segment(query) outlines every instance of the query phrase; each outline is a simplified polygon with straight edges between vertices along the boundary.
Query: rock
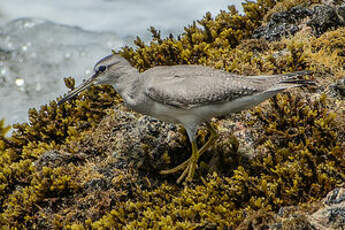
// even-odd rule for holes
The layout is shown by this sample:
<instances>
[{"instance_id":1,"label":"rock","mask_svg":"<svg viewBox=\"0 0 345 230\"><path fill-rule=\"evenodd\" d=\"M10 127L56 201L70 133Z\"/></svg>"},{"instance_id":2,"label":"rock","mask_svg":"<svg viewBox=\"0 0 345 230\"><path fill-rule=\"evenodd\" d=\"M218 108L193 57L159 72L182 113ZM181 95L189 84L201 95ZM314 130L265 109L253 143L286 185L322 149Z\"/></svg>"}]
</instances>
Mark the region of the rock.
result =
<instances>
[{"instance_id":1,"label":"rock","mask_svg":"<svg viewBox=\"0 0 345 230\"><path fill-rule=\"evenodd\" d=\"M287 37L285 36L293 35L301 29L297 25L305 18L312 15L313 11L305 7L297 6L292 8L287 11L276 13L272 15L267 25L268 26L263 26L254 31L253 38L263 38L269 41L273 41L278 40L282 37Z\"/></svg>"},{"instance_id":2,"label":"rock","mask_svg":"<svg viewBox=\"0 0 345 230\"><path fill-rule=\"evenodd\" d=\"M340 79L335 83L330 85L329 84L329 88L328 95L332 97L337 97L341 99L345 99L345 77L344 77Z\"/></svg>"},{"instance_id":3,"label":"rock","mask_svg":"<svg viewBox=\"0 0 345 230\"><path fill-rule=\"evenodd\" d=\"M85 155L81 153L77 154L73 154L62 152L55 150L50 150L41 155L40 156L33 164L39 170L40 170L44 167L48 167L53 168L69 164L67 163L83 160L85 159Z\"/></svg>"},{"instance_id":4,"label":"rock","mask_svg":"<svg viewBox=\"0 0 345 230\"><path fill-rule=\"evenodd\" d=\"M344 23L338 16L337 12L337 8L332 7L327 5L320 5L314 7L312 16L310 20L307 23L308 26L312 27L314 35L319 36L330 29L335 29L341 25L345 24Z\"/></svg>"},{"instance_id":5,"label":"rock","mask_svg":"<svg viewBox=\"0 0 345 230\"><path fill-rule=\"evenodd\" d=\"M266 26L259 27L253 34L253 38L263 38L269 41L274 41L278 40L282 37L286 37L294 34L299 31L306 26L310 27L312 31L315 36L319 36L330 29L335 29L341 26L345 25L345 4L339 5L328 3L326 4L318 5L311 9L304 7L300 6L296 6L286 11L281 12L273 14L270 19ZM307 18L308 16L311 19L306 22L303 19Z\"/></svg>"},{"instance_id":6,"label":"rock","mask_svg":"<svg viewBox=\"0 0 345 230\"><path fill-rule=\"evenodd\" d=\"M177 126L173 124L162 122L152 117L139 114L126 110L123 106L119 106L114 110L114 114L102 121L101 128L95 131L94 135L93 144L97 146L106 146L103 151L109 156L116 159L115 168L135 168L147 172L156 172L167 167L171 163L176 164L175 159L168 160L164 157L169 153L174 152L177 158L190 155L190 151L188 150L189 142L185 140L184 132L179 132ZM178 159L182 162L183 159Z\"/></svg>"},{"instance_id":7,"label":"rock","mask_svg":"<svg viewBox=\"0 0 345 230\"><path fill-rule=\"evenodd\" d=\"M345 188L336 188L328 194L322 202L325 205L317 211L315 213L308 217L310 223L318 229L324 230L333 229L344 229L345 223Z\"/></svg>"},{"instance_id":8,"label":"rock","mask_svg":"<svg viewBox=\"0 0 345 230\"><path fill-rule=\"evenodd\" d=\"M339 18L342 22L344 25L345 21L345 4L341 5L339 8L338 6L337 13L337 14Z\"/></svg>"},{"instance_id":9,"label":"rock","mask_svg":"<svg viewBox=\"0 0 345 230\"><path fill-rule=\"evenodd\" d=\"M281 207L277 213L273 213L269 211L259 210L249 215L242 223L239 227L239 229L261 229L284 230L343 230L345 225L345 188L337 188L328 193L324 199L318 202L312 203L308 209L302 208L299 206L289 206ZM309 210L317 210L313 212Z\"/></svg>"}]
</instances>

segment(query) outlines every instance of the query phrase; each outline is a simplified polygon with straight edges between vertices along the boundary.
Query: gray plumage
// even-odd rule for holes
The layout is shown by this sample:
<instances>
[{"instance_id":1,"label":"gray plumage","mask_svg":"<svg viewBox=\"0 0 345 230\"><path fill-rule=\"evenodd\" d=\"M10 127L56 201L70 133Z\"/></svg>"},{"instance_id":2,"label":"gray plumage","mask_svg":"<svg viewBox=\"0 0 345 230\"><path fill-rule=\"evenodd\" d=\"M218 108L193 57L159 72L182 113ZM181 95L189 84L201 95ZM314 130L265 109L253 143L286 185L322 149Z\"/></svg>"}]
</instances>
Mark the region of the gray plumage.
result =
<instances>
[{"instance_id":1,"label":"gray plumage","mask_svg":"<svg viewBox=\"0 0 345 230\"><path fill-rule=\"evenodd\" d=\"M189 109L200 106L217 103L221 103L233 100L242 96L251 95L263 89L252 82L246 82L240 77L227 72L206 67L200 68L200 66L194 65L180 65L178 66L171 66L170 68L162 67L157 67L143 73L144 76L151 80L146 89L146 94L152 99L163 104L169 105L184 109Z\"/></svg>"},{"instance_id":2,"label":"gray plumage","mask_svg":"<svg viewBox=\"0 0 345 230\"><path fill-rule=\"evenodd\" d=\"M179 65L169 67L165 66L161 67L156 67L146 71L142 74L148 83L145 91L147 95L154 100L161 103L185 109L211 104L228 102L246 96L255 95L257 96L266 91L279 91L294 86L306 84L306 81L296 83L288 81L298 76L304 75L309 72L303 71L287 74L268 76L260 76L250 77L237 75L221 70L214 69L209 67L203 67L196 65Z\"/></svg>"},{"instance_id":3,"label":"gray plumage","mask_svg":"<svg viewBox=\"0 0 345 230\"><path fill-rule=\"evenodd\" d=\"M194 173L196 162L199 155L196 147L196 132L201 123L209 121L212 117L225 115L231 113L240 111L258 104L270 97L288 88L292 87L315 84L311 81L301 79L298 77L311 73L307 71L302 71L285 74L265 76L241 76L221 70L198 65L182 65L154 67L142 73L140 73L134 68L123 58L118 55L110 55L99 61L95 66L93 76L58 102L60 104L72 98L85 89L94 84L111 84L115 89L123 98L127 106L138 112L156 117L161 120L180 123L185 127L193 148L192 158L183 163L186 168L181 177L186 176L186 170L189 170L187 178L190 181ZM167 174L181 169L181 165L172 170L163 170L163 173ZM215 131L208 124L208 128L214 136ZM202 148L200 155L206 148Z\"/></svg>"}]
</instances>

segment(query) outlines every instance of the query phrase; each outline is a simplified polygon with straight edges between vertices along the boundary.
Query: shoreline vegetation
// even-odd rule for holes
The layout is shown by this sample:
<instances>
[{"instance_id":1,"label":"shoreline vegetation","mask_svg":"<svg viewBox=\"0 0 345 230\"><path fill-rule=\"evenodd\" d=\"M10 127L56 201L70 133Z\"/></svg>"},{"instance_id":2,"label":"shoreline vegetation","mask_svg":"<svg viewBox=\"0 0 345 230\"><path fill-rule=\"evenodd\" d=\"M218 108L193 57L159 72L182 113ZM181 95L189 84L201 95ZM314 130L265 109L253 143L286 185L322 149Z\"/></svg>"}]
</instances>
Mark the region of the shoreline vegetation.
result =
<instances>
[{"instance_id":1,"label":"shoreline vegetation","mask_svg":"<svg viewBox=\"0 0 345 230\"><path fill-rule=\"evenodd\" d=\"M216 144L201 157L194 182L187 186L175 184L178 175L159 175L159 170L173 167L188 158L190 147L185 132L180 126L161 122L151 117L141 115L129 110L122 104L122 100L110 86L95 86L78 96L76 100L58 106L55 100L37 110L32 108L28 113L29 123L13 124L13 134L6 136L9 127L4 127L4 122L0 121L0 229L249 229L342 229L345 222L344 212L338 211L345 209L345 38L345 5L333 0L327 5L317 0L259 0L243 2L244 14L240 15L233 6L213 16L209 12L200 20L185 27L185 32L176 37L161 38L159 31L152 27L152 41L146 45L139 37L134 41L136 48L124 47L118 52L140 71L159 65L192 64L206 65L243 75L277 74L303 70L313 70L311 78L317 81L319 87L293 89L279 95L253 108L223 119L213 119L220 136ZM198 131L198 145L205 143L210 135L204 129ZM66 78L65 83L67 88L72 89L75 83L73 78Z\"/></svg>"}]
</instances>

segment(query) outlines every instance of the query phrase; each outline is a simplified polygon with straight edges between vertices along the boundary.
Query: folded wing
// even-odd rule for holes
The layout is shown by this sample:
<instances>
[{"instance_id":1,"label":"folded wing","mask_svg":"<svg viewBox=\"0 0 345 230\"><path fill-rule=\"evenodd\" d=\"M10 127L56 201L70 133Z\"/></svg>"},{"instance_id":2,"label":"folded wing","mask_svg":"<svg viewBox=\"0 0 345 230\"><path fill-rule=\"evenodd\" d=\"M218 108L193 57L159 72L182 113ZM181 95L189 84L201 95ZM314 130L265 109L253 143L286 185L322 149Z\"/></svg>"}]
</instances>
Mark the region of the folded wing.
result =
<instances>
[{"instance_id":1,"label":"folded wing","mask_svg":"<svg viewBox=\"0 0 345 230\"><path fill-rule=\"evenodd\" d=\"M185 66L175 66L168 68L160 67L152 69L144 75L150 78L150 80L146 87L146 95L154 100L164 104L180 108L188 109L204 105L227 102L243 96L247 96L262 92L268 87L265 84L265 79L256 79L248 80L248 78L232 74L227 72L206 67L200 68L200 66Z\"/></svg>"}]
</instances>

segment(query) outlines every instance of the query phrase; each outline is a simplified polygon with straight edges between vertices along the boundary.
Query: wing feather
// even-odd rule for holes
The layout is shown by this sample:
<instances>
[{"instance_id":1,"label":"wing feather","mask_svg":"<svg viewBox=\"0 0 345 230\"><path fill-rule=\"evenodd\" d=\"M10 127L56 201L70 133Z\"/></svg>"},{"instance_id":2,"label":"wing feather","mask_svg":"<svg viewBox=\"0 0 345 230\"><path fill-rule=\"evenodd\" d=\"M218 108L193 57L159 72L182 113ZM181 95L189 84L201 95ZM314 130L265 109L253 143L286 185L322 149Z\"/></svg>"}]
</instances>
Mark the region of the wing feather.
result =
<instances>
[{"instance_id":1,"label":"wing feather","mask_svg":"<svg viewBox=\"0 0 345 230\"><path fill-rule=\"evenodd\" d=\"M248 81L241 77L227 72L206 67L200 68L200 66L185 66L182 65L166 68L159 67L151 69L148 73L144 73L150 80L146 87L145 93L152 99L161 103L164 104L180 108L189 109L200 106L209 104L222 103L244 96L251 95L262 90L248 84Z\"/></svg>"}]
</instances>

